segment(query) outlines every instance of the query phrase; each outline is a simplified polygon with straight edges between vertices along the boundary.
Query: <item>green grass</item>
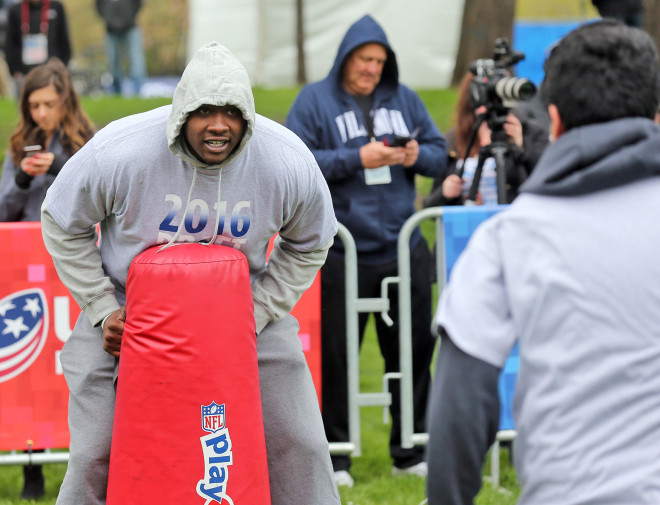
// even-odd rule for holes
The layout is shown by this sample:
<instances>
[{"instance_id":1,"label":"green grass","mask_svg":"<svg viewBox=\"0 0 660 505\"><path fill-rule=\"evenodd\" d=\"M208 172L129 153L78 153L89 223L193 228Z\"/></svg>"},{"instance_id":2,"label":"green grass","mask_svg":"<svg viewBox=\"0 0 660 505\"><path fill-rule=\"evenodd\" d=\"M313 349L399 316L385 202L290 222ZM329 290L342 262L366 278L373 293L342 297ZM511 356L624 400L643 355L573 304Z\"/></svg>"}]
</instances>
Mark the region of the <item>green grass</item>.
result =
<instances>
[{"instance_id":1,"label":"green grass","mask_svg":"<svg viewBox=\"0 0 660 505\"><path fill-rule=\"evenodd\" d=\"M413 476L391 477L391 463L388 452L389 426L382 423L382 407L364 407L361 412L362 426L362 456L354 458L352 470L356 483L352 489L342 488L340 492L343 505L421 505L425 499L425 480ZM98 129L116 118L151 109L168 103L169 99L152 99L146 100L109 97L82 97L83 106ZM361 379L361 392L380 392L383 362L378 349L373 323L370 321L360 359ZM267 89L256 88L254 92L257 112L282 124L299 88ZM507 450L503 450L501 456L501 485L513 494L493 489L487 482L477 499L477 505L511 505L515 503L518 491L514 470L509 466ZM456 93L453 89L420 90L419 94L427 106L431 115L441 130L446 131L451 125ZM22 483L22 468L18 466L1 466L0 471L0 505L16 505L28 503L19 499ZM0 101L0 152L6 152L9 136L17 121L16 102L5 99ZM46 481L46 497L34 503L42 505L53 505L66 468L64 464L43 465ZM429 179L421 179L417 189L425 195L430 185ZM432 240L432 222L422 223L426 236Z\"/></svg>"}]
</instances>

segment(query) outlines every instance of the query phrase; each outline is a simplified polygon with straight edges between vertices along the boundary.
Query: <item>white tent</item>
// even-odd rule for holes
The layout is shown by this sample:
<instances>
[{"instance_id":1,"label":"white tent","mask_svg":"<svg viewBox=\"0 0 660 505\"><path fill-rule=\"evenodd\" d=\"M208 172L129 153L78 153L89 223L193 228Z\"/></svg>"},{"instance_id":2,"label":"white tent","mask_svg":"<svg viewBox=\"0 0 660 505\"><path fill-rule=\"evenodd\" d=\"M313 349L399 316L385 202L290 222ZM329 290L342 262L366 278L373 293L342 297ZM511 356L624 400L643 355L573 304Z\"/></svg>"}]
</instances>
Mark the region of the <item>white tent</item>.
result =
<instances>
[{"instance_id":1,"label":"white tent","mask_svg":"<svg viewBox=\"0 0 660 505\"><path fill-rule=\"evenodd\" d=\"M340 42L349 26L365 14L370 14L382 25L397 56L401 82L416 88L449 87L459 40L464 0L304 0L305 60L308 81L316 81L326 76L332 65ZM253 85L269 87L296 85L297 65L295 0L190 0L188 54L188 59L205 43L215 40L228 47L247 68Z\"/></svg>"}]
</instances>

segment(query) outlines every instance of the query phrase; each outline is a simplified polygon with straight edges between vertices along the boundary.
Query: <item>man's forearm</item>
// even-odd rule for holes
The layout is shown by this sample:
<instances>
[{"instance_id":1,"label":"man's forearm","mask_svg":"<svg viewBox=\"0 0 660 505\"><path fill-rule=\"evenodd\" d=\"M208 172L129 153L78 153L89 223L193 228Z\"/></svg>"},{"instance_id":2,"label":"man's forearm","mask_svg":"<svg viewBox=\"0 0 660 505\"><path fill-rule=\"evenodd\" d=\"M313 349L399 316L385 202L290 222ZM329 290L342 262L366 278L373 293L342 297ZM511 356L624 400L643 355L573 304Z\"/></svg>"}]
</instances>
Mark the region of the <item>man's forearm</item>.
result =
<instances>
[{"instance_id":1,"label":"man's forearm","mask_svg":"<svg viewBox=\"0 0 660 505\"><path fill-rule=\"evenodd\" d=\"M121 307L116 299L114 286L104 272L99 251L96 245L96 235L93 227L88 233L77 235L71 235L62 230L44 206L42 210L42 233L45 245L52 258L61 281L69 290L75 300L86 314L93 326L99 324L105 316Z\"/></svg>"},{"instance_id":2,"label":"man's forearm","mask_svg":"<svg viewBox=\"0 0 660 505\"><path fill-rule=\"evenodd\" d=\"M282 240L278 238L269 258L267 270L252 283L252 288L255 310L256 332L259 333L269 322L279 320L291 311L302 295L312 284L320 267L324 264L328 250L333 241L329 241L322 249L308 252L297 251L288 246Z\"/></svg>"}]
</instances>

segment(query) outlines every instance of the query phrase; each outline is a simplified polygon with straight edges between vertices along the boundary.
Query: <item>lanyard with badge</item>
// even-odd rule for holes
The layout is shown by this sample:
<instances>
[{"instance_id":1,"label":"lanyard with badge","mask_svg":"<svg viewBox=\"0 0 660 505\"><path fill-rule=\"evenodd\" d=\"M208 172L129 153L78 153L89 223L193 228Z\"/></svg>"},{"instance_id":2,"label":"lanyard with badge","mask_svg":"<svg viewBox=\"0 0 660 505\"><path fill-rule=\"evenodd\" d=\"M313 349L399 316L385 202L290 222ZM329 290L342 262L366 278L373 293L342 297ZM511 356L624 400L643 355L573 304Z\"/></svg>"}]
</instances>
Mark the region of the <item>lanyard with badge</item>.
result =
<instances>
[{"instance_id":1,"label":"lanyard with badge","mask_svg":"<svg viewBox=\"0 0 660 505\"><path fill-rule=\"evenodd\" d=\"M23 0L21 7L22 52L22 60L24 65L37 65L46 62L48 55L48 43L47 36L49 25L50 0L42 0L40 23L40 33L34 34L30 34L29 17L29 0Z\"/></svg>"}]
</instances>

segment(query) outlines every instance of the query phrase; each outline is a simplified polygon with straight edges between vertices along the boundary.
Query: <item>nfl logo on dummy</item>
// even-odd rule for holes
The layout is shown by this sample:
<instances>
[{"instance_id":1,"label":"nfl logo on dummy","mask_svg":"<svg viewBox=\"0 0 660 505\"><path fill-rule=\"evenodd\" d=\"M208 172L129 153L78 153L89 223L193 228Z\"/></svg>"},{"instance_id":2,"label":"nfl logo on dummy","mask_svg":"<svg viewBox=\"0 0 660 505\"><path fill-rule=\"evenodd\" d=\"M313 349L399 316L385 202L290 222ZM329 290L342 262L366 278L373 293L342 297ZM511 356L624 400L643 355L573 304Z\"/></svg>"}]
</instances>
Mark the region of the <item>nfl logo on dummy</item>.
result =
<instances>
[{"instance_id":1,"label":"nfl logo on dummy","mask_svg":"<svg viewBox=\"0 0 660 505\"><path fill-rule=\"evenodd\" d=\"M210 433L213 433L224 427L225 404L219 405L214 402L207 406L202 405L202 429Z\"/></svg>"},{"instance_id":2,"label":"nfl logo on dummy","mask_svg":"<svg viewBox=\"0 0 660 505\"><path fill-rule=\"evenodd\" d=\"M211 434L200 437L204 459L205 472L204 478L197 483L196 491L198 495L206 499L205 505L215 502L222 504L224 499L230 505L234 505L233 501L227 493L227 486L229 478L229 466L233 464L232 443L228 430L225 426L225 404L217 405L214 400L210 405L201 405L202 417L202 429Z\"/></svg>"}]
</instances>

